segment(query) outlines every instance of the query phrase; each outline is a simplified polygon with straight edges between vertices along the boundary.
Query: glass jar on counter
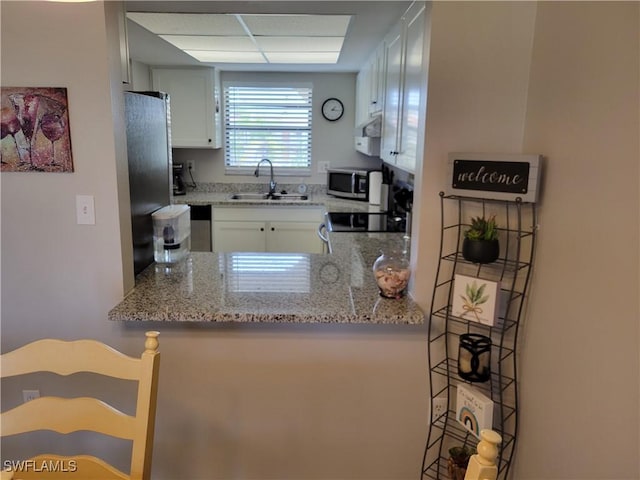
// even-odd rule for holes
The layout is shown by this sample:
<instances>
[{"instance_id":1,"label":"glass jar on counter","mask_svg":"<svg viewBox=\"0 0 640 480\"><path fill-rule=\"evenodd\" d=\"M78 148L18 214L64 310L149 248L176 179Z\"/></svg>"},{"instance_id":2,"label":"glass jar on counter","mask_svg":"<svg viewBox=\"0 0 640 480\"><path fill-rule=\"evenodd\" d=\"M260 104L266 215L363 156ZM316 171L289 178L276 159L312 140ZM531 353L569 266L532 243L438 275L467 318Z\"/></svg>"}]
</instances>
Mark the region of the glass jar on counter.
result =
<instances>
[{"instance_id":1,"label":"glass jar on counter","mask_svg":"<svg viewBox=\"0 0 640 480\"><path fill-rule=\"evenodd\" d=\"M375 261L373 265L373 271L375 279L380 291L380 295L387 298L403 298L410 278L410 269L409 262L406 251L398 251L390 250L381 254Z\"/></svg>"}]
</instances>

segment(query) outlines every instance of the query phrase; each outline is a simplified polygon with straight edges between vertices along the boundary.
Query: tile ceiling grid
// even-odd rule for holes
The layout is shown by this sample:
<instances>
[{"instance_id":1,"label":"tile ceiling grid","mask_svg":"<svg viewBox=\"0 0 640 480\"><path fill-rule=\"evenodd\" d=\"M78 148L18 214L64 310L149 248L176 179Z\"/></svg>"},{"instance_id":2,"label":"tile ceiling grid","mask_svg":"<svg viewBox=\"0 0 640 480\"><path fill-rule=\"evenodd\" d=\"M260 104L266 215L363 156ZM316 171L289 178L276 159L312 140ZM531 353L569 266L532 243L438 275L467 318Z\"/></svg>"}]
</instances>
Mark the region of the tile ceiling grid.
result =
<instances>
[{"instance_id":1,"label":"tile ceiling grid","mask_svg":"<svg viewBox=\"0 0 640 480\"><path fill-rule=\"evenodd\" d=\"M351 17L347 15L255 15L140 13L130 12L127 17L202 62L307 63L337 63Z\"/></svg>"}]
</instances>

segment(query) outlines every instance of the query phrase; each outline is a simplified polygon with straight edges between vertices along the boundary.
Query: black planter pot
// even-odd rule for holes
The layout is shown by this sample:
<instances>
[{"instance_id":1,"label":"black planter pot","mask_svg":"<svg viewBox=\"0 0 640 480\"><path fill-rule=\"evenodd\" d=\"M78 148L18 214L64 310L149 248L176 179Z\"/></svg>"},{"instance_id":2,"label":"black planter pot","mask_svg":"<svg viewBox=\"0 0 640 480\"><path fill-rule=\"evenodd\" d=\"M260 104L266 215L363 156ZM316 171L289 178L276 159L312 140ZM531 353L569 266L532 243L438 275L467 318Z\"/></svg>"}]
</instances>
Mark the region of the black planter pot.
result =
<instances>
[{"instance_id":1,"label":"black planter pot","mask_svg":"<svg viewBox=\"0 0 640 480\"><path fill-rule=\"evenodd\" d=\"M465 238L463 242L462 254L464 258L470 262L483 264L495 262L499 256L500 249L498 240L472 240Z\"/></svg>"}]
</instances>

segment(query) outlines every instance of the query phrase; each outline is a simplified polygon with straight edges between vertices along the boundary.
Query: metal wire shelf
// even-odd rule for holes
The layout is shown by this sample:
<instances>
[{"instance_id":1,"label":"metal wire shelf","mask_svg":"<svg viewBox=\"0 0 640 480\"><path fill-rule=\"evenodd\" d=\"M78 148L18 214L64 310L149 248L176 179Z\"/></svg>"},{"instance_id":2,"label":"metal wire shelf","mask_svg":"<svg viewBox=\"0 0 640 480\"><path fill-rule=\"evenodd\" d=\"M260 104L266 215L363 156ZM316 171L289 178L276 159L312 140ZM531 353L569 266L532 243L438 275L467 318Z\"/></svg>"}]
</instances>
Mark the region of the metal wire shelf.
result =
<instances>
[{"instance_id":1,"label":"metal wire shelf","mask_svg":"<svg viewBox=\"0 0 640 480\"><path fill-rule=\"evenodd\" d=\"M459 444L476 447L478 439L456 419L456 388L462 384L471 385L492 400L494 408L493 429L503 436L497 463L499 480L507 480L513 459L518 431L518 397L517 358L518 338L531 272L537 227L536 208L535 203L454 196L446 196L441 192L441 233L439 257L429 319L428 350L431 405L438 399L446 401L446 410L439 415L431 416L421 470L421 479L447 479L447 452L450 447ZM500 282L500 290L506 301L494 325L487 325L454 315L452 311L452 298L455 274L469 275ZM484 213L490 209L492 216L495 212L501 220L499 230L501 246L500 258L491 264L475 264L465 259L462 254L464 231L471 225L463 219L472 211ZM491 372L488 381L471 383L458 377L457 343L462 333L479 333L491 339Z\"/></svg>"}]
</instances>

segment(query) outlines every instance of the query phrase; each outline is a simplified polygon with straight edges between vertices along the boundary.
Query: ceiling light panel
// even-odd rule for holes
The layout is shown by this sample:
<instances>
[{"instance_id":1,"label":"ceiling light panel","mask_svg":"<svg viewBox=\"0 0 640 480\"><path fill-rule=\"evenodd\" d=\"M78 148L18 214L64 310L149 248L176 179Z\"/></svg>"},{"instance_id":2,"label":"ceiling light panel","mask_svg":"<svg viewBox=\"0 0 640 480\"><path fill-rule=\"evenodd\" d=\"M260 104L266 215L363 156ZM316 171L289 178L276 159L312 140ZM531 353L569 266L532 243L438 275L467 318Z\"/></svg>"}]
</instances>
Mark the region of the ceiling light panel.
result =
<instances>
[{"instance_id":1,"label":"ceiling light panel","mask_svg":"<svg viewBox=\"0 0 640 480\"><path fill-rule=\"evenodd\" d=\"M337 63L339 56L339 52L264 52L265 55L270 63L308 64L328 64Z\"/></svg>"},{"instance_id":2,"label":"ceiling light panel","mask_svg":"<svg viewBox=\"0 0 640 480\"><path fill-rule=\"evenodd\" d=\"M347 15L243 15L241 17L253 35L260 36L279 36L283 35L292 36L345 36L351 16Z\"/></svg>"},{"instance_id":3,"label":"ceiling light panel","mask_svg":"<svg viewBox=\"0 0 640 480\"><path fill-rule=\"evenodd\" d=\"M208 63L268 63L260 52L240 52L218 51L186 50L185 52L201 62Z\"/></svg>"},{"instance_id":4,"label":"ceiling light panel","mask_svg":"<svg viewBox=\"0 0 640 480\"><path fill-rule=\"evenodd\" d=\"M234 15L220 14L187 14L165 13L151 13L129 12L127 17L153 33L158 34L197 35L204 35L241 36L246 35L245 31L236 19Z\"/></svg>"},{"instance_id":5,"label":"ceiling light panel","mask_svg":"<svg viewBox=\"0 0 640 480\"><path fill-rule=\"evenodd\" d=\"M256 36L254 38L259 47L265 51L280 52L294 51L319 52L340 52L344 39L343 37L294 37L276 36L272 37Z\"/></svg>"},{"instance_id":6,"label":"ceiling light panel","mask_svg":"<svg viewBox=\"0 0 640 480\"><path fill-rule=\"evenodd\" d=\"M201 36L179 35L158 35L162 38L178 48L185 50L201 50L238 51L248 51L257 52L258 50L253 41L247 36L241 37L233 36L229 37L217 36Z\"/></svg>"}]
</instances>

